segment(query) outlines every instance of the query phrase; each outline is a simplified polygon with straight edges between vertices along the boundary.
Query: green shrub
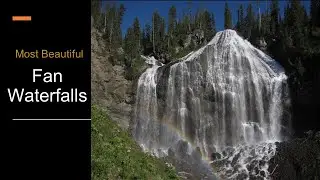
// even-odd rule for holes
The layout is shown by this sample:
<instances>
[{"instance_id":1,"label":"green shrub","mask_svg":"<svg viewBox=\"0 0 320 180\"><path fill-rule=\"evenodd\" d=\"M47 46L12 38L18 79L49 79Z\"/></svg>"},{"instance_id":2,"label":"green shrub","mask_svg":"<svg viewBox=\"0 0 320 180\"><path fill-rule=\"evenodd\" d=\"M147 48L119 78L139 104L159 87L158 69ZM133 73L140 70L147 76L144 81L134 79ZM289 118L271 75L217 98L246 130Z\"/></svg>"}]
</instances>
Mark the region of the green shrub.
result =
<instances>
[{"instance_id":1,"label":"green shrub","mask_svg":"<svg viewBox=\"0 0 320 180\"><path fill-rule=\"evenodd\" d=\"M128 64L127 68L126 66L126 71L125 78L129 80L133 80L138 79L140 75L145 69L145 63L144 59L140 58L142 57L138 57L134 59L129 63Z\"/></svg>"}]
</instances>

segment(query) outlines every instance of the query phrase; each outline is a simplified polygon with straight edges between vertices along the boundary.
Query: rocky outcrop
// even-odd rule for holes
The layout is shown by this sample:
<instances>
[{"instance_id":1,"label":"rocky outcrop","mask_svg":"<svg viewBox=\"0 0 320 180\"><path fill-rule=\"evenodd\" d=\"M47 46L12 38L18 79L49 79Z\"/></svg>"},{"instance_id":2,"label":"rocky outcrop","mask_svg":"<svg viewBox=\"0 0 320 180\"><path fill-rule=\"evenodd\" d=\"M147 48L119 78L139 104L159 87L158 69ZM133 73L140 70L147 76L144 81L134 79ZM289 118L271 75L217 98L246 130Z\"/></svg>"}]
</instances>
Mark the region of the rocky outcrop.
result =
<instances>
[{"instance_id":1,"label":"rocky outcrop","mask_svg":"<svg viewBox=\"0 0 320 180\"><path fill-rule=\"evenodd\" d=\"M194 44L192 45L198 46L204 42L205 40L204 31L199 29L195 29L197 30L193 30L195 31L187 35L183 46L185 47L183 48L188 48L191 44L192 43Z\"/></svg>"},{"instance_id":2,"label":"rocky outcrop","mask_svg":"<svg viewBox=\"0 0 320 180\"><path fill-rule=\"evenodd\" d=\"M319 48L317 41L320 37L313 37L309 39L315 42L311 47L306 47L306 50L302 49L292 46L283 47L283 41L279 39L275 41L268 41L268 51L285 69L286 73L288 76L288 83L290 87L290 94L292 103L292 125L294 130L293 135L295 137L303 137L304 132L312 129L316 131L320 131L320 127L318 123L319 116L320 94L320 61L318 61L320 58L320 51L316 51L318 45ZM312 48L308 50L308 48Z\"/></svg>"},{"instance_id":3,"label":"rocky outcrop","mask_svg":"<svg viewBox=\"0 0 320 180\"><path fill-rule=\"evenodd\" d=\"M271 176L273 180L313 180L320 179L320 132L315 133L309 132L307 137L295 139L288 141L277 143L277 150L276 154L270 161L269 172L271 172Z\"/></svg>"},{"instance_id":4,"label":"rocky outcrop","mask_svg":"<svg viewBox=\"0 0 320 180\"><path fill-rule=\"evenodd\" d=\"M103 108L107 109L110 117L115 121L122 127L127 129L130 121L134 94L133 85L132 81L128 81L125 77L125 71L123 67L118 65L112 65L109 59L111 55L105 51L105 44L100 33L94 28L92 28L91 33L91 85L92 103L99 104Z\"/></svg>"},{"instance_id":5,"label":"rocky outcrop","mask_svg":"<svg viewBox=\"0 0 320 180\"><path fill-rule=\"evenodd\" d=\"M169 149L168 152L168 156L164 157L164 161L168 162L174 166L179 175L180 179L187 179L191 180L200 179L217 180L218 178L214 175L214 171L210 166L208 162L204 161L199 147L194 151L191 153L188 152L188 144L186 141L180 140L176 146Z\"/></svg>"}]
</instances>

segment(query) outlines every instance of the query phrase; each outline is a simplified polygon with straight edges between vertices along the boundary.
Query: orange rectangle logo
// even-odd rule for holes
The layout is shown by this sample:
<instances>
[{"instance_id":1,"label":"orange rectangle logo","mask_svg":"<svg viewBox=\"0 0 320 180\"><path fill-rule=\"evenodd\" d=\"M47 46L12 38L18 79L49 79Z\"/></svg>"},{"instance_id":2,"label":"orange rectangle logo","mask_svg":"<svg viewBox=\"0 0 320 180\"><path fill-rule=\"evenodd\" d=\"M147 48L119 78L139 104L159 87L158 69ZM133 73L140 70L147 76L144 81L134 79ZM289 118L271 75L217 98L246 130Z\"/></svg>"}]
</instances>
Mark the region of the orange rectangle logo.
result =
<instances>
[{"instance_id":1,"label":"orange rectangle logo","mask_svg":"<svg viewBox=\"0 0 320 180\"><path fill-rule=\"evenodd\" d=\"M12 21L31 21L31 16L12 16Z\"/></svg>"}]
</instances>

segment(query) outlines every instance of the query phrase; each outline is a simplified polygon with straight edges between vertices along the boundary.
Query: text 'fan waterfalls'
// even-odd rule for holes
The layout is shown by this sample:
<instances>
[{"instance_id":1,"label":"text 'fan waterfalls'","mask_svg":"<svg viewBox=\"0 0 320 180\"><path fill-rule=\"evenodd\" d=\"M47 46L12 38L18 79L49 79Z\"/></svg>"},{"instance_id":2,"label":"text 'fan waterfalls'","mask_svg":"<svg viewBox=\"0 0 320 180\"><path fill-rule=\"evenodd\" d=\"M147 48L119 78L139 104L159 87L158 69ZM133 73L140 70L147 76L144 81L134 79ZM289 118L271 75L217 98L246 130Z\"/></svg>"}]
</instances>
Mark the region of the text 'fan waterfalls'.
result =
<instances>
[{"instance_id":1,"label":"text 'fan waterfalls'","mask_svg":"<svg viewBox=\"0 0 320 180\"><path fill-rule=\"evenodd\" d=\"M138 83L135 112L132 127L134 137L145 150L153 153L157 156L167 156L169 151L176 153L183 141L188 144L185 151L191 153L196 150L201 152L203 160L212 160L212 165L219 177L229 179L268 178L269 174L268 167L268 162L275 152L275 141L281 141L290 128L290 123L288 110L290 103L285 73L279 64L261 51L252 46L249 42L243 39L233 30L225 30L218 33L207 45L179 60L163 66L154 65L143 73L140 77Z\"/></svg>"}]
</instances>

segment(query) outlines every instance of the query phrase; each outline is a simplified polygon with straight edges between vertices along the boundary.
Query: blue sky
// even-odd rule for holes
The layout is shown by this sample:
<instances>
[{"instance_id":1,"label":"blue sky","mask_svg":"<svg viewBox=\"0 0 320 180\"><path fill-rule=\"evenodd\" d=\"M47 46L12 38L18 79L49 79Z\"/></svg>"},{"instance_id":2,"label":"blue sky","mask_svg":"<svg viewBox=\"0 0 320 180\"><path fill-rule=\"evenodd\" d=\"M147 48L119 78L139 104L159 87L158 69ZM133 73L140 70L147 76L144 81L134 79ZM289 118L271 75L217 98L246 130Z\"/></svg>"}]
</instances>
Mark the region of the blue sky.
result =
<instances>
[{"instance_id":1,"label":"blue sky","mask_svg":"<svg viewBox=\"0 0 320 180\"><path fill-rule=\"evenodd\" d=\"M135 17L138 17L141 27L144 27L146 23L151 23L152 17L152 13L157 9L162 17L165 17L166 22L167 20L169 8L173 5L175 6L177 10L178 16L182 16L183 10L187 10L189 5L187 1L121 1L124 5L126 9L121 27L123 34L126 32L127 28L131 26ZM225 1L191 1L192 12L196 12L197 9L200 8L206 9L215 14L216 27L218 31L223 30L224 24L224 11ZM251 3L256 11L257 13L257 1L237 1L228 1L228 5L232 12L233 23L236 23L237 19L237 10L241 3L244 5L245 10L249 3ZM265 11L267 7L266 1L260 0L260 5L261 13ZM280 0L279 3L281 14L283 14L283 10L286 4L286 1ZM309 5L310 5L309 1L303 1L303 3L309 11Z\"/></svg>"}]
</instances>

